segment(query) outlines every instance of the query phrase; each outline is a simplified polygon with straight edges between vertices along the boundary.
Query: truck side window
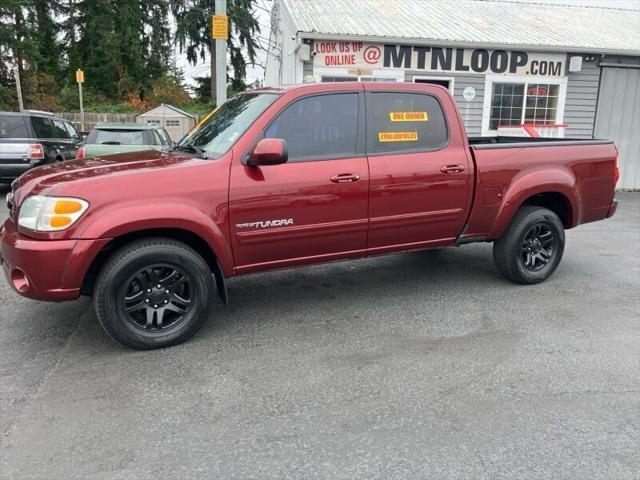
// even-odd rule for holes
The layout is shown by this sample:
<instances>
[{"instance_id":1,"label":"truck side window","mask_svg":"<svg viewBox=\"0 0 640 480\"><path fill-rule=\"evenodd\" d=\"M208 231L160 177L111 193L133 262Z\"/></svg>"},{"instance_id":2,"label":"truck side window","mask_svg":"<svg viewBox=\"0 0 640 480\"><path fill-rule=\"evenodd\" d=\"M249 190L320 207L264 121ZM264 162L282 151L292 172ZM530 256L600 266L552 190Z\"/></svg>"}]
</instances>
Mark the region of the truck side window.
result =
<instances>
[{"instance_id":1,"label":"truck side window","mask_svg":"<svg viewBox=\"0 0 640 480\"><path fill-rule=\"evenodd\" d=\"M286 107L265 131L265 138L281 138L286 140L290 161L328 157L356 155L356 150L358 123L358 93L341 93L320 95L303 98Z\"/></svg>"},{"instance_id":2,"label":"truck side window","mask_svg":"<svg viewBox=\"0 0 640 480\"><path fill-rule=\"evenodd\" d=\"M432 96L423 94L382 92L371 94L371 109L372 127L369 134L369 151L377 153L396 151L408 151L436 149L445 145L449 139L444 114L438 101Z\"/></svg>"}]
</instances>

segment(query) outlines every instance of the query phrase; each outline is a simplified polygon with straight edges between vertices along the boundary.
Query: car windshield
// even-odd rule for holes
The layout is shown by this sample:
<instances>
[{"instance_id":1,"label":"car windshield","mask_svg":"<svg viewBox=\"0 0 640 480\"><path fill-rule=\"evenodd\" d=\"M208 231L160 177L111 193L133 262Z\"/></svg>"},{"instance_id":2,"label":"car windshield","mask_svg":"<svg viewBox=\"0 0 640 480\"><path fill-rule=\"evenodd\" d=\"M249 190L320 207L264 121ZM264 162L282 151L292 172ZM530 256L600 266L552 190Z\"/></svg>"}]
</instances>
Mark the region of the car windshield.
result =
<instances>
[{"instance_id":1,"label":"car windshield","mask_svg":"<svg viewBox=\"0 0 640 480\"><path fill-rule=\"evenodd\" d=\"M87 140L88 145L89 144L120 145L144 145L144 130L109 129L94 129L90 134Z\"/></svg>"},{"instance_id":2,"label":"car windshield","mask_svg":"<svg viewBox=\"0 0 640 480\"><path fill-rule=\"evenodd\" d=\"M208 158L218 158L228 151L238 139L247 129L266 109L277 98L277 94L259 93L261 94L240 94L230 99L181 140L177 146L178 149L197 149L205 152Z\"/></svg>"}]
</instances>

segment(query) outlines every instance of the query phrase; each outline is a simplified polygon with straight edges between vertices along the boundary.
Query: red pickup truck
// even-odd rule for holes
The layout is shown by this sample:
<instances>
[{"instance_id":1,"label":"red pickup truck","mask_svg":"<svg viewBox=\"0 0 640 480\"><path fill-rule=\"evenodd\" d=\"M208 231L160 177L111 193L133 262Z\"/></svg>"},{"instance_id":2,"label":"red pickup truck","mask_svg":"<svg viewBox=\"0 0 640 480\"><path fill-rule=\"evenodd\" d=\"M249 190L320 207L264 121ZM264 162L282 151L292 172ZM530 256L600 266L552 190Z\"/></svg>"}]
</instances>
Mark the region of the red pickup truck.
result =
<instances>
[{"instance_id":1,"label":"red pickup truck","mask_svg":"<svg viewBox=\"0 0 640 480\"><path fill-rule=\"evenodd\" d=\"M528 285L546 280L557 267L564 251L564 229L612 216L616 210L617 152L611 141L562 139L468 138L452 97L445 88L421 84L337 83L254 90L234 96L185 136L170 153L151 151L74 160L32 169L14 182L7 200L11 214L0 231L0 260L9 283L19 293L30 298L53 301L72 300L83 294L93 295L98 318L109 335L134 348L154 348L183 342L201 327L216 296L227 302L225 278L247 273L410 250L494 241L494 260L499 272L512 281Z\"/></svg>"}]
</instances>

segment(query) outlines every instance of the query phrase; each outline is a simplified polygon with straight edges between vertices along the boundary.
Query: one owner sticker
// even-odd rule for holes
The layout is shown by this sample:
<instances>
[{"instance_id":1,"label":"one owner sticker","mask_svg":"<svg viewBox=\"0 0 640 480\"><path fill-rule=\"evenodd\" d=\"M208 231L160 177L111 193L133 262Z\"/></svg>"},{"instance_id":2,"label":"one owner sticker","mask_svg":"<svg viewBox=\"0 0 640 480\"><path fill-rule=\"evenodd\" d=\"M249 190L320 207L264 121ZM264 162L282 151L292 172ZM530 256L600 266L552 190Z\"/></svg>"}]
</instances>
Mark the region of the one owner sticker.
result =
<instances>
[{"instance_id":1,"label":"one owner sticker","mask_svg":"<svg viewBox=\"0 0 640 480\"><path fill-rule=\"evenodd\" d=\"M424 122L428 121L428 116L427 112L389 112L390 122L411 122L413 121Z\"/></svg>"},{"instance_id":2,"label":"one owner sticker","mask_svg":"<svg viewBox=\"0 0 640 480\"><path fill-rule=\"evenodd\" d=\"M410 132L378 132L378 138L379 142L397 142L418 141L418 133L414 131Z\"/></svg>"}]
</instances>

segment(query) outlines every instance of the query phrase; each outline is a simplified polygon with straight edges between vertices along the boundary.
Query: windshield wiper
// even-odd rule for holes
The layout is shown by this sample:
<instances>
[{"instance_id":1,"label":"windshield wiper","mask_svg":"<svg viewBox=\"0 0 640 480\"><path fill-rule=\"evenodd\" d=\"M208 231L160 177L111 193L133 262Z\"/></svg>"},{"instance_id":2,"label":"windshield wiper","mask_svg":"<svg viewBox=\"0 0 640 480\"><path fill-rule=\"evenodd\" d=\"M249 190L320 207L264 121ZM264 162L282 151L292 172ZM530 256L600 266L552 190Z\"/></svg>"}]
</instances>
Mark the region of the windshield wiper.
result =
<instances>
[{"instance_id":1,"label":"windshield wiper","mask_svg":"<svg viewBox=\"0 0 640 480\"><path fill-rule=\"evenodd\" d=\"M191 153L195 153L199 155L200 157L204 159L208 159L207 153L204 149L190 144L185 144L187 145L177 145L170 151L174 151L177 150Z\"/></svg>"}]
</instances>

